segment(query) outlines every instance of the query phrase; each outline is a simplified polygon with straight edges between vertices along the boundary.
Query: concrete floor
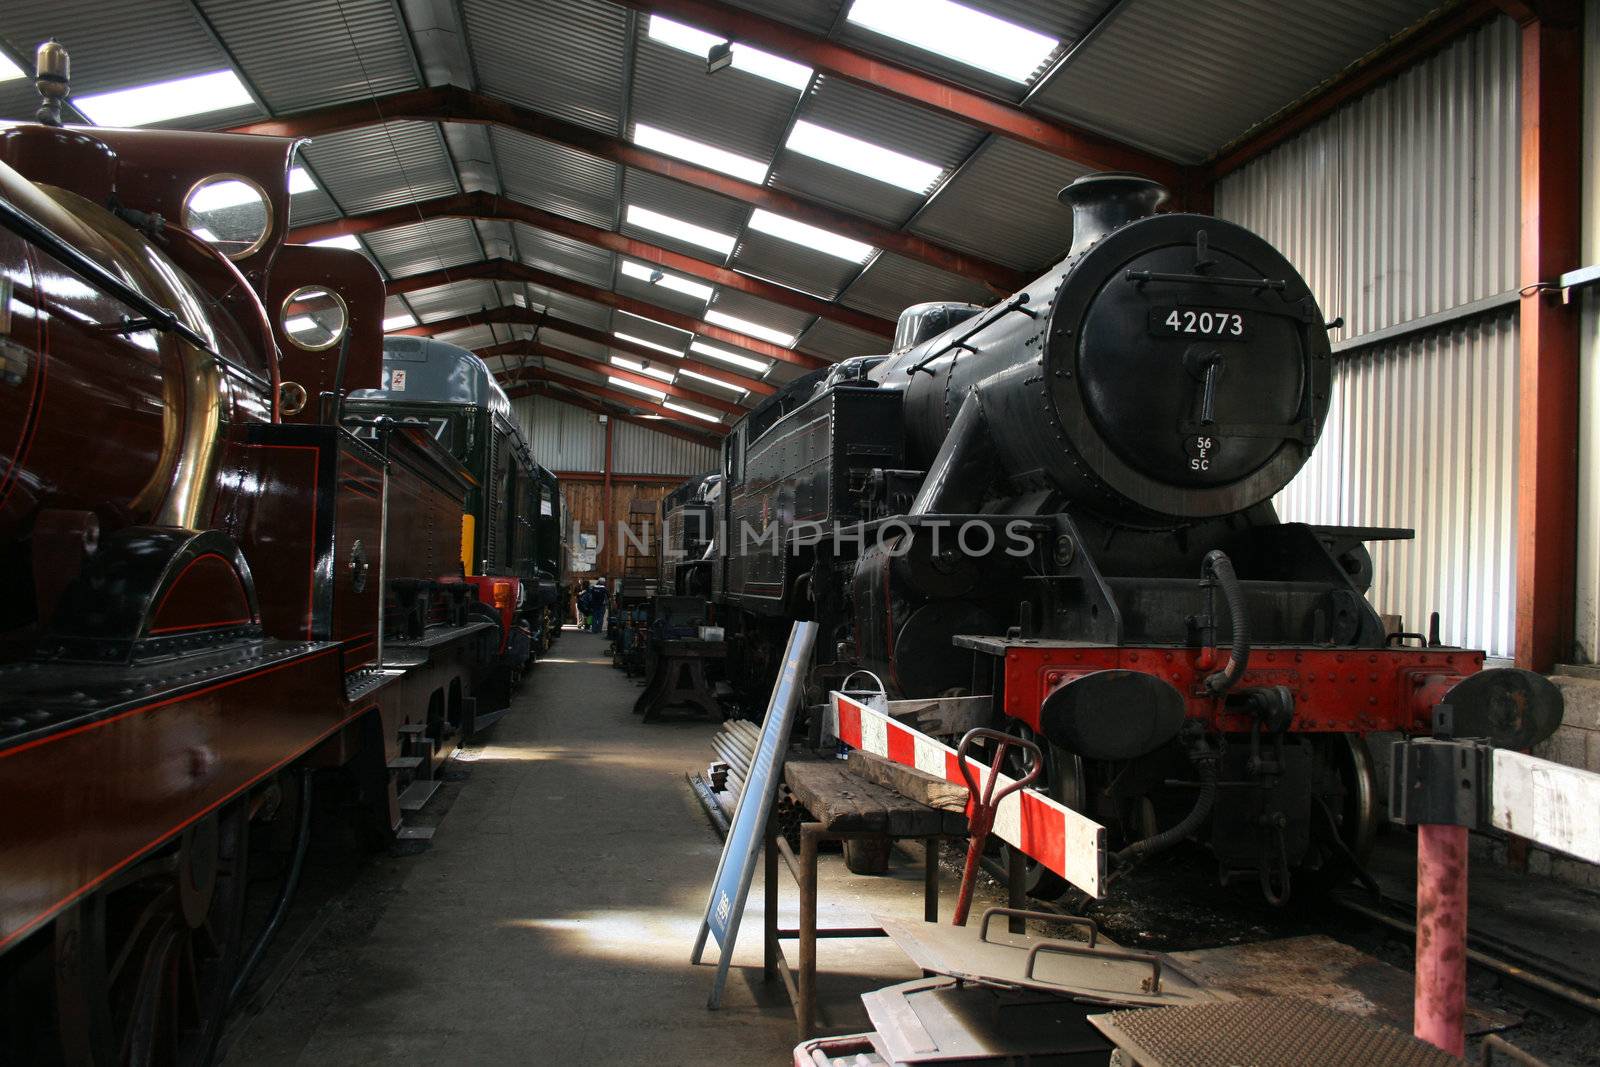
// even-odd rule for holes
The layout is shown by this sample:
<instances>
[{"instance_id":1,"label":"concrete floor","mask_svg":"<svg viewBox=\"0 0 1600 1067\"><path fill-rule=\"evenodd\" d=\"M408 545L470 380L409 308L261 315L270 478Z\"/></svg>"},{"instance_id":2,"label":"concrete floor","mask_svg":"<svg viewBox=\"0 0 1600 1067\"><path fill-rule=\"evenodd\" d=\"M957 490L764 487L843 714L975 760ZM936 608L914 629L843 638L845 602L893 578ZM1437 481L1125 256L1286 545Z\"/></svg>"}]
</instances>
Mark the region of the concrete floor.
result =
<instances>
[{"instance_id":1,"label":"concrete floor","mask_svg":"<svg viewBox=\"0 0 1600 1067\"><path fill-rule=\"evenodd\" d=\"M451 1063L783 1064L797 1040L782 984L761 983L761 874L757 870L721 1011L704 1007L715 969L687 963L721 847L684 776L707 765L714 725L703 721L642 725L629 710L639 688L610 666L602 639L570 628L523 688L514 711L460 757L470 771L424 853L376 862L338 904L345 910L368 913L367 922L336 924L313 945L228 1057L228 1064ZM829 1033L866 1029L859 993L919 974L889 940L821 941L819 991ZM864 925L874 913L920 918L921 871L899 857L886 878L852 877L836 855L824 857L821 925ZM785 925L793 926L794 885L784 877ZM944 903L955 899L947 872Z\"/></svg>"}]
</instances>

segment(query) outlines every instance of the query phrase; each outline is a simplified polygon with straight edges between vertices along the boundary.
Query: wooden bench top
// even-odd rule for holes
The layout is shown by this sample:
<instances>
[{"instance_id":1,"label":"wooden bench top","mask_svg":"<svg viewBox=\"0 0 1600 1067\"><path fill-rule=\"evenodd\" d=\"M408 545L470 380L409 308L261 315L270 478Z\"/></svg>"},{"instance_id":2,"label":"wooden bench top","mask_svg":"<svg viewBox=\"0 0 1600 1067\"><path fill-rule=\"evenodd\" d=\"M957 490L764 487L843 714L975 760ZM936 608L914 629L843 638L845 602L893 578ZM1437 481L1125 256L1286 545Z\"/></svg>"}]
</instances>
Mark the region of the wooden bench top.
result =
<instances>
[{"instance_id":1,"label":"wooden bench top","mask_svg":"<svg viewBox=\"0 0 1600 1067\"><path fill-rule=\"evenodd\" d=\"M968 830L965 818L961 812L942 811L909 799L892 790L850 773L844 761L817 759L791 758L784 764L784 779L797 799L827 831L840 833L881 832L893 837L923 837L939 834L964 834Z\"/></svg>"}]
</instances>

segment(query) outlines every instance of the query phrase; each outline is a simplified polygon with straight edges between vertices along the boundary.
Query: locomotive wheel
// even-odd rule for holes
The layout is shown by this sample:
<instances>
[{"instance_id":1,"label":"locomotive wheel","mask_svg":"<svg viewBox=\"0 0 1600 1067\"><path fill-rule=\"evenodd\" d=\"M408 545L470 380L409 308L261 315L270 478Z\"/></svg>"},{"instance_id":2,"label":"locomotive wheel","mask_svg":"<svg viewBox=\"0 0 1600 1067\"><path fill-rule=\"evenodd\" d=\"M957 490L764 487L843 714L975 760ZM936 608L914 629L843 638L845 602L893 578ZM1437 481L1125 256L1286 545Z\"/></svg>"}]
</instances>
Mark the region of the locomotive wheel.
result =
<instances>
[{"instance_id":1,"label":"locomotive wheel","mask_svg":"<svg viewBox=\"0 0 1600 1067\"><path fill-rule=\"evenodd\" d=\"M1084 768L1080 757L1042 739L1025 723L1013 720L1007 726L1007 732L1038 744L1043 756L1043 766L1033 788L1072 809L1081 812L1085 810ZM1058 900L1070 887L1070 883L1033 858L1024 855L1024 887L1028 896L1043 900ZM1018 749L1008 751L1005 773L1014 778L1019 778L1025 773L1022 754ZM1003 867L1009 869L1012 847L1002 842L999 849L999 860Z\"/></svg>"},{"instance_id":2,"label":"locomotive wheel","mask_svg":"<svg viewBox=\"0 0 1600 1067\"><path fill-rule=\"evenodd\" d=\"M210 1061L226 1017L229 991L241 950L247 828L245 805L235 804L223 812L210 814L185 830L176 844L133 866L72 907L55 923L55 972L60 1034L67 1063L196 1066Z\"/></svg>"},{"instance_id":3,"label":"locomotive wheel","mask_svg":"<svg viewBox=\"0 0 1600 1067\"><path fill-rule=\"evenodd\" d=\"M1324 894L1349 881L1356 872L1355 864L1365 866L1370 856L1376 835L1378 820L1375 771L1370 752L1364 738L1352 733L1329 738L1319 754L1327 775L1336 775L1343 794L1341 803L1328 803L1328 812L1336 821L1337 844L1327 840L1330 830L1326 814L1316 808L1315 799L1311 815L1316 865L1303 864L1295 873L1296 893L1314 896ZM1313 782L1313 797L1318 796Z\"/></svg>"}]
</instances>

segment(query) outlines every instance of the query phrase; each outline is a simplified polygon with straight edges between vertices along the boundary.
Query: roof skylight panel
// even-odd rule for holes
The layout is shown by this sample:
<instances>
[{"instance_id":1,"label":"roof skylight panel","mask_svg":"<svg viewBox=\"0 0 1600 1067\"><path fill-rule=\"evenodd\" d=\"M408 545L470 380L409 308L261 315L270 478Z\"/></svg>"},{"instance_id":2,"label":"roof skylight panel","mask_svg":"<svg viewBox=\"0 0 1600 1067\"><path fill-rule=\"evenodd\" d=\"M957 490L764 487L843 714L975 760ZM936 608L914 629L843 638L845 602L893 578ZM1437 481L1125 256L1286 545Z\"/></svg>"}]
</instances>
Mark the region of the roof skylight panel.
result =
<instances>
[{"instance_id":1,"label":"roof skylight panel","mask_svg":"<svg viewBox=\"0 0 1600 1067\"><path fill-rule=\"evenodd\" d=\"M732 67L803 92L809 84L813 71L802 64L735 42L732 47ZM728 40L652 13L649 19L648 37L658 42L705 59L713 47L722 44Z\"/></svg>"},{"instance_id":2,"label":"roof skylight panel","mask_svg":"<svg viewBox=\"0 0 1600 1067\"><path fill-rule=\"evenodd\" d=\"M314 241L310 243L312 247L333 247L359 251L364 251L358 236L346 234Z\"/></svg>"},{"instance_id":3,"label":"roof skylight panel","mask_svg":"<svg viewBox=\"0 0 1600 1067\"><path fill-rule=\"evenodd\" d=\"M791 347L796 341L796 335L791 334L719 311L709 310L704 317L707 322L785 347Z\"/></svg>"},{"instance_id":4,"label":"roof skylight panel","mask_svg":"<svg viewBox=\"0 0 1600 1067\"><path fill-rule=\"evenodd\" d=\"M770 363L714 346L695 339L689 346L690 351L702 356L764 376L770 369Z\"/></svg>"},{"instance_id":5,"label":"roof skylight panel","mask_svg":"<svg viewBox=\"0 0 1600 1067\"><path fill-rule=\"evenodd\" d=\"M1035 76L1060 43L1056 39L949 0L853 0L847 19L855 25L1012 81L1025 83Z\"/></svg>"},{"instance_id":6,"label":"roof skylight panel","mask_svg":"<svg viewBox=\"0 0 1600 1067\"><path fill-rule=\"evenodd\" d=\"M614 376L608 375L607 380L612 386L628 390L650 398L659 402L667 397L665 392L637 384L630 380Z\"/></svg>"},{"instance_id":7,"label":"roof skylight panel","mask_svg":"<svg viewBox=\"0 0 1600 1067\"><path fill-rule=\"evenodd\" d=\"M757 184L765 182L769 164L643 123L635 123L632 140L640 146Z\"/></svg>"},{"instance_id":8,"label":"roof skylight panel","mask_svg":"<svg viewBox=\"0 0 1600 1067\"><path fill-rule=\"evenodd\" d=\"M611 365L647 375L665 382L671 383L675 377L673 372L660 369L647 362L629 359L623 357L612 355L609 360Z\"/></svg>"},{"instance_id":9,"label":"roof skylight panel","mask_svg":"<svg viewBox=\"0 0 1600 1067\"><path fill-rule=\"evenodd\" d=\"M749 227L813 250L859 264L865 262L876 250L873 246L809 224L790 219L762 209L755 209L749 221Z\"/></svg>"},{"instance_id":10,"label":"roof skylight panel","mask_svg":"<svg viewBox=\"0 0 1600 1067\"><path fill-rule=\"evenodd\" d=\"M289 171L288 190L291 195L295 195L315 191L318 187L308 171L303 166L295 166Z\"/></svg>"},{"instance_id":11,"label":"roof skylight panel","mask_svg":"<svg viewBox=\"0 0 1600 1067\"><path fill-rule=\"evenodd\" d=\"M96 125L114 127L133 127L253 105L249 92L233 70L223 70L214 72L102 93L72 97L72 105Z\"/></svg>"},{"instance_id":12,"label":"roof skylight panel","mask_svg":"<svg viewBox=\"0 0 1600 1067\"><path fill-rule=\"evenodd\" d=\"M690 378L741 396L747 395L748 390L708 375L685 368L678 371L679 376Z\"/></svg>"},{"instance_id":13,"label":"roof skylight panel","mask_svg":"<svg viewBox=\"0 0 1600 1067\"><path fill-rule=\"evenodd\" d=\"M730 254L737 240L734 236L631 204L627 207L626 222L632 225L707 248L724 255Z\"/></svg>"},{"instance_id":14,"label":"roof skylight panel","mask_svg":"<svg viewBox=\"0 0 1600 1067\"><path fill-rule=\"evenodd\" d=\"M705 421L718 423L722 421L721 416L698 408L669 399L665 401L664 406L670 409Z\"/></svg>"},{"instance_id":15,"label":"roof skylight panel","mask_svg":"<svg viewBox=\"0 0 1600 1067\"><path fill-rule=\"evenodd\" d=\"M787 148L838 167L850 170L915 193L926 193L943 173L943 167L804 120L795 123L786 144Z\"/></svg>"},{"instance_id":16,"label":"roof skylight panel","mask_svg":"<svg viewBox=\"0 0 1600 1067\"><path fill-rule=\"evenodd\" d=\"M0 82L13 80L27 76L26 72L4 54L0 54Z\"/></svg>"},{"instance_id":17,"label":"roof skylight panel","mask_svg":"<svg viewBox=\"0 0 1600 1067\"><path fill-rule=\"evenodd\" d=\"M709 301L715 290L710 286L695 282L679 275L667 273L659 268L629 260L624 260L620 268L623 275L641 280L647 283L688 295L702 301Z\"/></svg>"},{"instance_id":18,"label":"roof skylight panel","mask_svg":"<svg viewBox=\"0 0 1600 1067\"><path fill-rule=\"evenodd\" d=\"M676 357L682 355L681 351L664 344L621 331L613 331L613 336L619 339L637 345L657 350Z\"/></svg>"}]
</instances>

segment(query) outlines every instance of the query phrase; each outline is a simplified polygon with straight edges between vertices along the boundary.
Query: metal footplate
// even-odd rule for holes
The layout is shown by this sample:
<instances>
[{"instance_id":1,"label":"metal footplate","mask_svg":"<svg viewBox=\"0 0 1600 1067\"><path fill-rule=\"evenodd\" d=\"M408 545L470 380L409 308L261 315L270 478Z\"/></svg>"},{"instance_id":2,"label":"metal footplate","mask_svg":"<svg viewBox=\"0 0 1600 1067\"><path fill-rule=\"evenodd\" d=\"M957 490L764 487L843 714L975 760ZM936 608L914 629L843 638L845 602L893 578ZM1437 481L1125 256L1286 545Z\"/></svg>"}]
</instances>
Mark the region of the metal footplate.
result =
<instances>
[{"instance_id":1,"label":"metal footplate","mask_svg":"<svg viewBox=\"0 0 1600 1067\"><path fill-rule=\"evenodd\" d=\"M1254 1067L1301 1067L1310 1063L1323 1067L1454 1067L1468 1062L1398 1030L1314 1002L1290 998L1261 998L1142 1010L1126 1010L1088 1016L1088 1022L1119 1050L1112 1062L1133 1067L1225 1067L1248 1063Z\"/></svg>"}]
</instances>

